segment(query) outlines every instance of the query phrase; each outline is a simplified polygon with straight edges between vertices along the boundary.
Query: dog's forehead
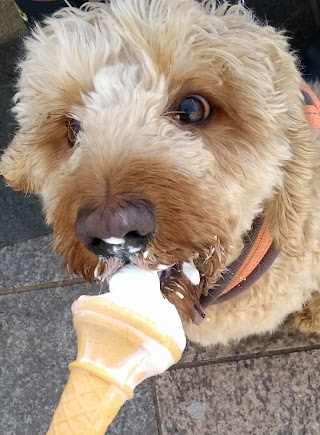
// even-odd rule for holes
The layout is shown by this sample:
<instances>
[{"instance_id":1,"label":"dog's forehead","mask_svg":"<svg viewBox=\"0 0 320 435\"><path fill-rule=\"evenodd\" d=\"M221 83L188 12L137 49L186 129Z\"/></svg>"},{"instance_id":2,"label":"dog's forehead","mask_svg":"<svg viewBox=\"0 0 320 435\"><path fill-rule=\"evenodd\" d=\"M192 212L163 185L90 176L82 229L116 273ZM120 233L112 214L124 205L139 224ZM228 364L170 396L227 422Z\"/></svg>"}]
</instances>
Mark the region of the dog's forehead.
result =
<instances>
[{"instance_id":1,"label":"dog's forehead","mask_svg":"<svg viewBox=\"0 0 320 435\"><path fill-rule=\"evenodd\" d=\"M226 7L213 5L210 12L196 2L187 0L119 0L108 3L89 4L82 10L67 8L47 20L43 28L38 27L32 38L26 42L27 58L21 65L20 89L28 89L39 112L34 122L50 113L73 114L73 107L82 108L85 98L95 93L101 97L96 107L106 107L105 102L126 105L129 98L133 101L140 83L143 98L147 98L146 93L151 90L162 98L161 104L156 103L159 115L176 109L184 98L191 94L201 95L208 99L214 107L220 107L230 119L242 119L242 125L252 124L252 117L248 107L254 108L255 118L259 108L262 117L265 110L265 103L272 90L273 65L268 54L270 41L263 32L250 18L245 16L245 11L229 13ZM24 104L28 96L22 92L15 97L22 103L13 108L18 118L25 116ZM30 77L34 83L30 86Z\"/></svg>"},{"instance_id":2,"label":"dog's forehead","mask_svg":"<svg viewBox=\"0 0 320 435\"><path fill-rule=\"evenodd\" d=\"M140 0L135 2L121 1L112 3L93 6L84 13L68 7L54 18L47 20L47 27L39 33L36 39L28 43L34 57L39 50L39 41L42 46L41 56L47 64L47 70L52 63L52 75L56 73L58 81L66 83L76 81L82 92L92 91L95 77L107 66L116 76L121 69L121 65L135 66L139 75L145 80L157 80L160 75L165 75L169 89L174 94L189 78L197 78L200 72L210 68L210 78L225 74L221 69L226 60L232 63L237 63L234 46L224 38L223 43L219 34L231 34L223 18L209 13L193 1L169 0L152 1ZM237 52L242 49L238 45Z\"/></svg>"}]
</instances>

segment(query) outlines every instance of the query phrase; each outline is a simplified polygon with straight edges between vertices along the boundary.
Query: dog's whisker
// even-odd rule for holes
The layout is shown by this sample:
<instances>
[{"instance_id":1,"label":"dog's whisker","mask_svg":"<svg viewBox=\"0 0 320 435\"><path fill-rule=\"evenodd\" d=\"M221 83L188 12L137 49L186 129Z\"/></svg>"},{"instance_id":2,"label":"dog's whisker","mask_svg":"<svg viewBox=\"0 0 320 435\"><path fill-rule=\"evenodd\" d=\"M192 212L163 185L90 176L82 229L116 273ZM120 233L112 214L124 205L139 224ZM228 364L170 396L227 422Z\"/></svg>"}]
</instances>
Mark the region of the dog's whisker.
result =
<instances>
[{"instance_id":1,"label":"dog's whisker","mask_svg":"<svg viewBox=\"0 0 320 435\"><path fill-rule=\"evenodd\" d=\"M52 240L50 241L42 247L39 251L40 252L46 251L50 248L52 249L54 245L54 241Z\"/></svg>"}]
</instances>

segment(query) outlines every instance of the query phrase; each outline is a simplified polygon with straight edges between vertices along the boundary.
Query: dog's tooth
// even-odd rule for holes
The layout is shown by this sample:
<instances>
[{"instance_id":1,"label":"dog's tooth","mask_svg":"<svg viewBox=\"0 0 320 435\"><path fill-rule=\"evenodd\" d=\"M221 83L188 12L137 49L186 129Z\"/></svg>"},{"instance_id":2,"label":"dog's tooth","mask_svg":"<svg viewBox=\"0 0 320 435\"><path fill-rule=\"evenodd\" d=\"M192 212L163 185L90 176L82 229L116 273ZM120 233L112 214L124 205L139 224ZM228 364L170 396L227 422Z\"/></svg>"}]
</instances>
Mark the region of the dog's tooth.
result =
<instances>
[{"instance_id":1,"label":"dog's tooth","mask_svg":"<svg viewBox=\"0 0 320 435\"><path fill-rule=\"evenodd\" d=\"M182 271L187 277L191 282L191 283L195 285L199 285L200 281L200 276L199 272L196 267L192 264L187 262L183 262L182 265Z\"/></svg>"},{"instance_id":2,"label":"dog's tooth","mask_svg":"<svg viewBox=\"0 0 320 435\"><path fill-rule=\"evenodd\" d=\"M149 252L147 250L143 252L143 256L146 260L148 257Z\"/></svg>"},{"instance_id":3,"label":"dog's tooth","mask_svg":"<svg viewBox=\"0 0 320 435\"><path fill-rule=\"evenodd\" d=\"M140 247L135 247L129 246L128 249L130 254L133 254L138 252L142 250L141 249Z\"/></svg>"}]
</instances>

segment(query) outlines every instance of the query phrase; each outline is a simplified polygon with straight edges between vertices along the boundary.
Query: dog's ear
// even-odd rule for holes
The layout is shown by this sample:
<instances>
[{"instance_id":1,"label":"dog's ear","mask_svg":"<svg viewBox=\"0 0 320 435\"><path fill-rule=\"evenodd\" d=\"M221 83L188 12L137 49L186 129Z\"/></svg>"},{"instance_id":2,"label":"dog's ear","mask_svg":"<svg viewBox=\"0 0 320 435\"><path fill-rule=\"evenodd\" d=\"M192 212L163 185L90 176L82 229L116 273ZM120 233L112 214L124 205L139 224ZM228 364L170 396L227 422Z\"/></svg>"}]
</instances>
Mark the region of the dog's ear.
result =
<instances>
[{"instance_id":1,"label":"dog's ear","mask_svg":"<svg viewBox=\"0 0 320 435\"><path fill-rule=\"evenodd\" d=\"M316 164L319 165L319 153L316 152L315 142L318 141L317 149L320 149L320 140L315 137L304 119L296 120L296 131L287 134L291 137L291 143L293 156L291 160L287 162L284 168L284 181L283 186L277 193L274 199L268 206L268 212L270 227L273 238L282 251L292 256L299 256L304 254L310 230L308 227L309 220L308 219L312 210L311 198L312 192L312 183Z\"/></svg>"},{"instance_id":2,"label":"dog's ear","mask_svg":"<svg viewBox=\"0 0 320 435\"><path fill-rule=\"evenodd\" d=\"M269 224L273 239L281 250L291 256L300 256L304 253L310 240L310 215L312 211L312 191L315 171L320 164L320 138L315 129L308 124L305 112L304 100L302 90L303 82L298 67L298 62L289 45L286 37L270 26L257 26L255 31L260 37L272 74L274 98L277 106L282 109L277 114L277 126L280 137L287 142L291 153L291 159L283 164L283 182L273 198L265 207L269 218Z\"/></svg>"},{"instance_id":3,"label":"dog's ear","mask_svg":"<svg viewBox=\"0 0 320 435\"><path fill-rule=\"evenodd\" d=\"M39 193L40 187L37 181L35 163L32 157L32 147L24 143L20 134L18 133L13 139L9 146L2 155L0 161L0 175L4 176L5 183L15 190L24 191L30 193Z\"/></svg>"},{"instance_id":4,"label":"dog's ear","mask_svg":"<svg viewBox=\"0 0 320 435\"><path fill-rule=\"evenodd\" d=\"M269 70L273 80L273 93L270 97L277 111L277 115L275 119L277 132L274 143L275 147L279 138L287 143L292 158L284 163L283 169L283 182L276 192L272 200L264 205L269 218L270 229L274 240L281 250L291 256L299 256L303 254L310 239L310 215L312 211L312 185L316 168L320 163L320 137L313 128L308 125L304 110L303 96L301 91L302 79L298 69L298 62L289 45L286 37L280 32L269 26L256 25L250 13L239 5L221 8L221 13L226 12L222 18L226 21L228 28L232 29L236 26L246 35L245 29L249 29L249 36L254 34L256 39L261 46L261 52L265 56L261 59ZM253 49L249 53L255 53Z\"/></svg>"},{"instance_id":5,"label":"dog's ear","mask_svg":"<svg viewBox=\"0 0 320 435\"><path fill-rule=\"evenodd\" d=\"M288 46L279 47L283 48L273 52L273 61L276 73L275 79L276 83L275 87L278 94L283 95L286 107L286 111L279 117L279 124L284 132L291 151L292 157L284 166L284 176L283 185L269 205L268 212L272 234L275 241L281 249L289 255L294 256L302 256L307 247L306 245L310 239L309 217L312 212L312 186L316 169L320 163L320 137L315 128L310 126L307 120L302 92L303 82L296 66L294 57L290 54ZM283 46L285 43L280 41Z\"/></svg>"}]
</instances>

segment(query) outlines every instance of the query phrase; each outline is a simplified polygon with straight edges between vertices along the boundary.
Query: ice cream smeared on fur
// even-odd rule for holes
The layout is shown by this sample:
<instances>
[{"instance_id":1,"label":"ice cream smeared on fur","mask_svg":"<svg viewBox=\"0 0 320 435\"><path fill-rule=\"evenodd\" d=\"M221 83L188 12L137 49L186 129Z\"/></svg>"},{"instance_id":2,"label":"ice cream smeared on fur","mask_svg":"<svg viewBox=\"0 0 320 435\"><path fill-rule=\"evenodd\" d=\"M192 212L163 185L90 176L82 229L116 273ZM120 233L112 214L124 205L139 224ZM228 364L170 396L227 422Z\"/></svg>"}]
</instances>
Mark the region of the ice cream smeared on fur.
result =
<instances>
[{"instance_id":1,"label":"ice cream smeared on fur","mask_svg":"<svg viewBox=\"0 0 320 435\"><path fill-rule=\"evenodd\" d=\"M177 309L181 317L192 320L199 325L205 316L199 304L199 299L202 293L202 284L199 272L193 263L192 259L188 262L180 262L177 264L171 265L157 264L156 266L150 266L144 255L132 258L137 263L136 268L131 270L140 270L139 274L141 279L144 280L142 270L147 274L160 277L160 288L162 293ZM123 276L119 273L128 273L130 266L124 266L124 263L116 257L106 258L100 257L94 273L95 279L101 282L108 282L113 279L118 280ZM157 272L147 270L151 267L153 267ZM136 290L131 287L134 295ZM113 278L116 273L117 277ZM137 289L140 289L138 284Z\"/></svg>"},{"instance_id":2,"label":"ice cream smeared on fur","mask_svg":"<svg viewBox=\"0 0 320 435\"><path fill-rule=\"evenodd\" d=\"M201 308L199 301L202 291L201 279L198 269L191 263L184 262L175 265L163 273L161 277L161 290L168 300L174 304L182 317L186 319L190 319L199 325L205 316Z\"/></svg>"},{"instance_id":3,"label":"ice cream smeared on fur","mask_svg":"<svg viewBox=\"0 0 320 435\"><path fill-rule=\"evenodd\" d=\"M188 262L183 262L182 265L182 271L189 279L193 285L199 285L200 283L200 275L198 271L194 265Z\"/></svg>"},{"instance_id":4,"label":"ice cream smeared on fur","mask_svg":"<svg viewBox=\"0 0 320 435\"><path fill-rule=\"evenodd\" d=\"M99 260L97 265L94 271L94 278L98 281L102 282L107 281L120 269L123 267L123 262L116 257L107 258L109 259L103 257L99 257Z\"/></svg>"}]
</instances>

